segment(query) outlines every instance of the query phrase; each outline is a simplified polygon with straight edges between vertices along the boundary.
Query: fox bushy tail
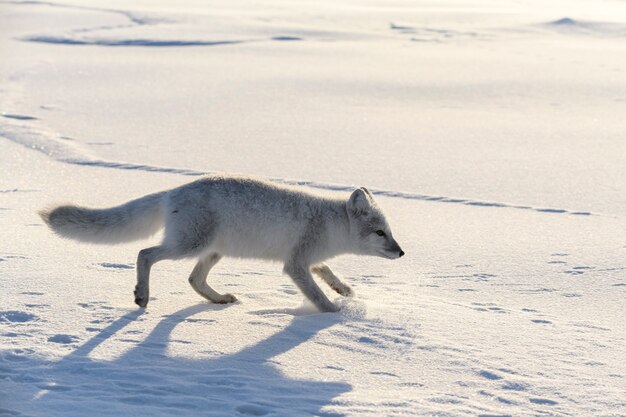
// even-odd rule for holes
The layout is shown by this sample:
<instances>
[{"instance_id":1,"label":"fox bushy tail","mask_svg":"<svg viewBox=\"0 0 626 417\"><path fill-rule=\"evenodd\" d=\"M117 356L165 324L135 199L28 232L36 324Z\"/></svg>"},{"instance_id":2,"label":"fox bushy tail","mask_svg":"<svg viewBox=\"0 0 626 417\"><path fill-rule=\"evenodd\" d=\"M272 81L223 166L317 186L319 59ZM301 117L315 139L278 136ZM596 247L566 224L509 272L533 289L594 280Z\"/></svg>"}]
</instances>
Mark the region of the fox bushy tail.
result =
<instances>
[{"instance_id":1,"label":"fox bushy tail","mask_svg":"<svg viewBox=\"0 0 626 417\"><path fill-rule=\"evenodd\" d=\"M54 232L63 237L86 242L108 244L127 242L137 240L151 236L162 228L164 223L163 206L162 201L166 192L161 192L142 197L112 208L98 209L87 208L71 205L64 205L40 211L39 214L45 222Z\"/></svg>"}]
</instances>

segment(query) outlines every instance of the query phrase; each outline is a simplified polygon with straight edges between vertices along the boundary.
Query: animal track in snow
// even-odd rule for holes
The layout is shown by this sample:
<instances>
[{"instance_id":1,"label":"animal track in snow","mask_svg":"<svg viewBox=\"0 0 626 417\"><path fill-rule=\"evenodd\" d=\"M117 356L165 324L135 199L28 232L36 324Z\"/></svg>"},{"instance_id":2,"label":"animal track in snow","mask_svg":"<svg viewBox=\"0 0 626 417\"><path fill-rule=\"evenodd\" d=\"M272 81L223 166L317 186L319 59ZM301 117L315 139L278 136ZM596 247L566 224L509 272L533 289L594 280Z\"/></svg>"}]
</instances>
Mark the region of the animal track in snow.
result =
<instances>
[{"instance_id":1,"label":"animal track in snow","mask_svg":"<svg viewBox=\"0 0 626 417\"><path fill-rule=\"evenodd\" d=\"M480 281L483 281L488 280L492 278L496 278L497 276L497 275L485 273L476 273L472 275L472 276L476 278Z\"/></svg>"},{"instance_id":2,"label":"animal track in snow","mask_svg":"<svg viewBox=\"0 0 626 417\"><path fill-rule=\"evenodd\" d=\"M525 289L515 290L518 292L524 294L534 294L549 293L556 292L559 290L552 288L547 288L543 287L545 288L535 288Z\"/></svg>"},{"instance_id":3,"label":"animal track in snow","mask_svg":"<svg viewBox=\"0 0 626 417\"><path fill-rule=\"evenodd\" d=\"M587 266L575 266L570 269L565 271L563 271L563 273L576 276L577 275L582 275L595 269L595 267Z\"/></svg>"},{"instance_id":4,"label":"animal track in snow","mask_svg":"<svg viewBox=\"0 0 626 417\"><path fill-rule=\"evenodd\" d=\"M12 119L23 121L38 120L38 118L36 117L25 115L16 114L12 114L2 113L2 117Z\"/></svg>"},{"instance_id":5,"label":"animal track in snow","mask_svg":"<svg viewBox=\"0 0 626 417\"><path fill-rule=\"evenodd\" d=\"M41 292L29 291L25 291L27 292L21 292L20 294L24 295L37 296L41 296L45 294Z\"/></svg>"},{"instance_id":6,"label":"animal track in snow","mask_svg":"<svg viewBox=\"0 0 626 417\"><path fill-rule=\"evenodd\" d=\"M560 295L567 298L577 298L582 297L582 294L574 293L564 293Z\"/></svg>"},{"instance_id":7,"label":"animal track in snow","mask_svg":"<svg viewBox=\"0 0 626 417\"><path fill-rule=\"evenodd\" d=\"M572 326L585 329L596 330L607 331L611 331L611 329L587 323L570 323Z\"/></svg>"},{"instance_id":8,"label":"animal track in snow","mask_svg":"<svg viewBox=\"0 0 626 417\"><path fill-rule=\"evenodd\" d=\"M92 159L79 150L59 141L59 137L24 126L0 126L0 134L5 138L30 149L41 152L58 161L69 164L83 166L163 173L170 173L195 177L211 174L211 172L190 169L172 168ZM598 214L562 209L549 209L534 207L527 205L516 205L499 202L492 202L442 196L378 189L370 189L371 194L393 198L431 202L460 204L474 207L497 208L506 208L556 214L593 216ZM333 191L353 191L353 185L345 185L325 183L303 180L294 180L282 178L267 178L271 181L283 184ZM567 254L553 254L553 256L567 256Z\"/></svg>"},{"instance_id":9,"label":"animal track in snow","mask_svg":"<svg viewBox=\"0 0 626 417\"><path fill-rule=\"evenodd\" d=\"M75 342L79 340L78 337L72 335L62 334L57 334L48 338L48 342L62 344L70 344Z\"/></svg>"},{"instance_id":10,"label":"animal track in snow","mask_svg":"<svg viewBox=\"0 0 626 417\"><path fill-rule=\"evenodd\" d=\"M212 319L193 318L187 318L186 320L185 318L185 322L192 323L200 323L205 324L212 323L216 323L216 320Z\"/></svg>"},{"instance_id":11,"label":"animal track in snow","mask_svg":"<svg viewBox=\"0 0 626 417\"><path fill-rule=\"evenodd\" d=\"M471 305L476 306L472 308L477 311L491 312L503 314L509 313L506 309L499 307L492 303L471 303Z\"/></svg>"},{"instance_id":12,"label":"animal track in snow","mask_svg":"<svg viewBox=\"0 0 626 417\"><path fill-rule=\"evenodd\" d=\"M32 308L46 308L51 306L49 304L45 304L27 303L29 304L24 304L25 307Z\"/></svg>"},{"instance_id":13,"label":"animal track in snow","mask_svg":"<svg viewBox=\"0 0 626 417\"><path fill-rule=\"evenodd\" d=\"M100 309L105 310L113 310L114 308L107 305L106 306L107 303L103 301L94 301L92 302L78 303L78 307L79 306L86 309L92 310L96 310Z\"/></svg>"},{"instance_id":14,"label":"animal track in snow","mask_svg":"<svg viewBox=\"0 0 626 417\"><path fill-rule=\"evenodd\" d=\"M485 38L485 35L479 34L478 32L468 31L461 31L442 28L424 27L416 27L400 24L390 23L389 28L394 32L405 35L411 35L410 40L417 42L441 42L462 39L470 39Z\"/></svg>"},{"instance_id":15,"label":"animal track in snow","mask_svg":"<svg viewBox=\"0 0 626 417\"><path fill-rule=\"evenodd\" d=\"M525 391L529 388L527 384L520 382L507 381L502 385L502 389L506 390L517 391Z\"/></svg>"},{"instance_id":16,"label":"animal track in snow","mask_svg":"<svg viewBox=\"0 0 626 417\"><path fill-rule=\"evenodd\" d=\"M39 319L36 315L29 313L21 311L10 310L8 311L0 311L0 323L23 323L31 321L35 321Z\"/></svg>"},{"instance_id":17,"label":"animal track in snow","mask_svg":"<svg viewBox=\"0 0 626 417\"><path fill-rule=\"evenodd\" d=\"M388 377L399 378L399 376L393 373L382 371L373 371L369 374L376 375L386 376Z\"/></svg>"},{"instance_id":18,"label":"animal track in snow","mask_svg":"<svg viewBox=\"0 0 626 417\"><path fill-rule=\"evenodd\" d=\"M134 269L134 265L132 264L112 263L105 262L96 264L104 268L113 269Z\"/></svg>"},{"instance_id":19,"label":"animal track in snow","mask_svg":"<svg viewBox=\"0 0 626 417\"><path fill-rule=\"evenodd\" d=\"M477 373L480 375L480 376L486 379L493 380L501 380L504 378L503 377L492 372L486 370L482 370Z\"/></svg>"},{"instance_id":20,"label":"animal track in snow","mask_svg":"<svg viewBox=\"0 0 626 417\"><path fill-rule=\"evenodd\" d=\"M542 398L530 398L529 400L531 403L543 405L555 405L559 403L553 400Z\"/></svg>"},{"instance_id":21,"label":"animal track in snow","mask_svg":"<svg viewBox=\"0 0 626 417\"><path fill-rule=\"evenodd\" d=\"M7 261L16 259L21 260L25 260L29 259L28 257L20 255L4 255L0 256L0 261Z\"/></svg>"}]
</instances>

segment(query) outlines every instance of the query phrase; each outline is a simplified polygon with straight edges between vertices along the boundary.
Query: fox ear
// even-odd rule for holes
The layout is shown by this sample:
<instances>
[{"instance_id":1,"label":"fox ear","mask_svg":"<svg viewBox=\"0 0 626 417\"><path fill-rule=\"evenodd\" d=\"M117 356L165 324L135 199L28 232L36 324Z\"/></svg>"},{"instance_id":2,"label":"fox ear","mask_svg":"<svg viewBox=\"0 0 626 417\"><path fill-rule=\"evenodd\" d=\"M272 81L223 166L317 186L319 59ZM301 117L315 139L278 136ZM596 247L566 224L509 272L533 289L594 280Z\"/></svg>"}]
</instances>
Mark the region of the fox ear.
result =
<instances>
[{"instance_id":1,"label":"fox ear","mask_svg":"<svg viewBox=\"0 0 626 417\"><path fill-rule=\"evenodd\" d=\"M363 215L367 215L371 206L371 196L367 190L363 188L359 188L354 191L351 195L348 201L347 206L349 212L352 216L357 217Z\"/></svg>"},{"instance_id":2,"label":"fox ear","mask_svg":"<svg viewBox=\"0 0 626 417\"><path fill-rule=\"evenodd\" d=\"M363 191L371 202L373 202L373 197L372 195L367 188L363 187L358 188Z\"/></svg>"}]
</instances>

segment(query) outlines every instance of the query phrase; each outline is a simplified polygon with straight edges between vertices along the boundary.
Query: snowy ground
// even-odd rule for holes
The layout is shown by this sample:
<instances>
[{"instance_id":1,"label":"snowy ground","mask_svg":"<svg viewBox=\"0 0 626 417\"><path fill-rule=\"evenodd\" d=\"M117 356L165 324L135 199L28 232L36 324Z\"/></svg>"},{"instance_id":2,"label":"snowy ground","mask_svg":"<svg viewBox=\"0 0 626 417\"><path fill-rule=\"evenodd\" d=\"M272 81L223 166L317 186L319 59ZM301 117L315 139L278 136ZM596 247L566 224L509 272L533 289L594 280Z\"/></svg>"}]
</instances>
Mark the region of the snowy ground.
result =
<instances>
[{"instance_id":1,"label":"snowy ground","mask_svg":"<svg viewBox=\"0 0 626 417\"><path fill-rule=\"evenodd\" d=\"M0 415L33 417L261 415L276 416L514 416L535 415L626 416L626 140L626 3L618 1L440 1L234 1L128 2L95 0L86 2L0 1ZM109 247L62 241L43 226L35 211L51 203L71 201L93 206L111 205L192 180L203 172L240 172L302 185L320 192L345 194L355 184L374 189L407 256L397 261L344 257L329 262L357 291L338 314L315 314L276 263L225 259L208 277L214 288L234 293L241 301L228 307L204 303L185 281L193 261L162 262L153 269L151 305L143 312L133 305L134 259L148 241Z\"/></svg>"}]
</instances>

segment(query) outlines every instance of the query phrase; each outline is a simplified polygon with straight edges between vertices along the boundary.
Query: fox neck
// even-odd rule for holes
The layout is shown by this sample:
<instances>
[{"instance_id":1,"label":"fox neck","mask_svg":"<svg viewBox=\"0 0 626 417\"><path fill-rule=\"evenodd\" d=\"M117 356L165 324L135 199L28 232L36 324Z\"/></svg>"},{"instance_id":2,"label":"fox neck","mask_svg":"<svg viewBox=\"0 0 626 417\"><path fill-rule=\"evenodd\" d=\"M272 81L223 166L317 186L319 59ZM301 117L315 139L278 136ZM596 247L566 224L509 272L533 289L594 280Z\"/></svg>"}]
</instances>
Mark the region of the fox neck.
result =
<instances>
[{"instance_id":1,"label":"fox neck","mask_svg":"<svg viewBox=\"0 0 626 417\"><path fill-rule=\"evenodd\" d=\"M334 213L327 221L328 238L327 245L327 250L329 257L332 257L349 253L354 254L358 253L358 245L353 240L351 234L349 218L345 201L337 201L334 205L332 212Z\"/></svg>"}]
</instances>

